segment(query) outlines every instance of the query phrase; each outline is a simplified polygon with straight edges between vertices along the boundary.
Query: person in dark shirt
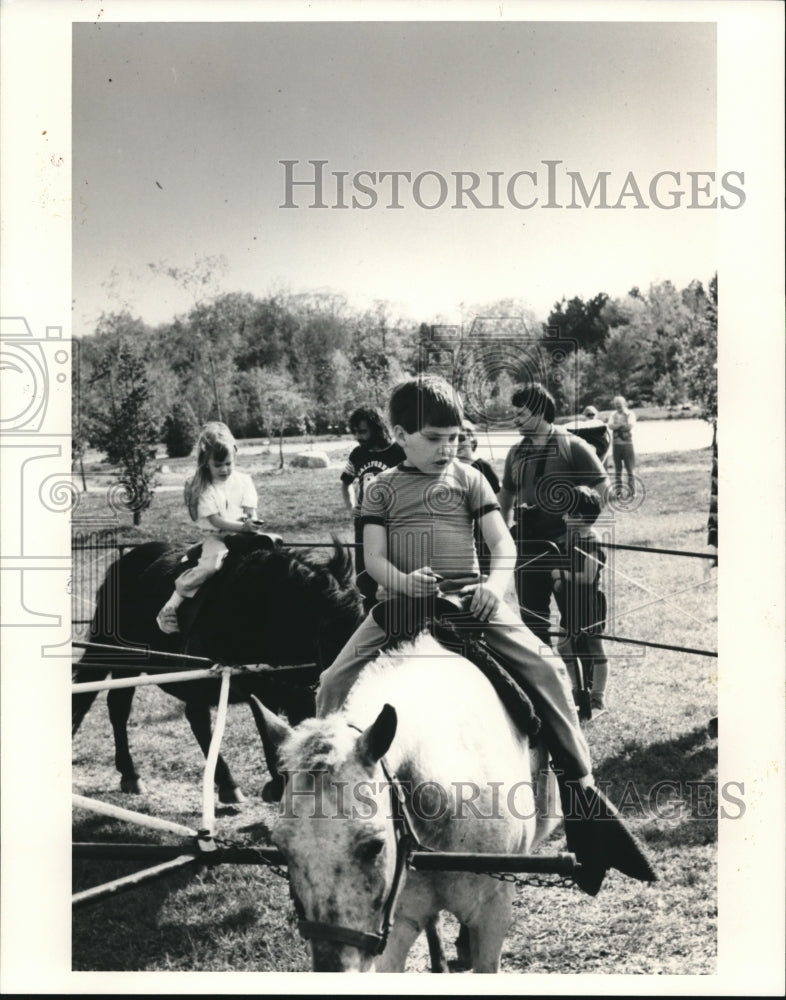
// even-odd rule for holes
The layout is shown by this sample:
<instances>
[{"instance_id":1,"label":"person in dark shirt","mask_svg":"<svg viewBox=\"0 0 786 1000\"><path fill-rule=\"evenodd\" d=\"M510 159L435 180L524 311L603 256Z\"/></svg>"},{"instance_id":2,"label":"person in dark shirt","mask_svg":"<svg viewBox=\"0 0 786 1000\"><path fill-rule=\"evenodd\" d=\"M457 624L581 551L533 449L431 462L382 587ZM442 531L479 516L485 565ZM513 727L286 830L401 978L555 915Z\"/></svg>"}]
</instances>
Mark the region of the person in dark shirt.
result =
<instances>
[{"instance_id":1,"label":"person in dark shirt","mask_svg":"<svg viewBox=\"0 0 786 1000\"><path fill-rule=\"evenodd\" d=\"M460 461L471 465L483 474L495 495L499 492L500 482L496 473L492 466L482 458L475 456L478 443L474 425L470 421L465 419L462 425L458 440L457 456ZM474 530L476 549L478 556L481 572L486 576L490 570L491 554L482 536L479 526L476 522Z\"/></svg>"},{"instance_id":2,"label":"person in dark shirt","mask_svg":"<svg viewBox=\"0 0 786 1000\"><path fill-rule=\"evenodd\" d=\"M371 480L378 474L388 468L394 467L404 460L405 456L402 448L391 440L384 416L377 407L359 407L350 415L349 426L359 444L351 452L340 478L342 494L345 505L352 516L354 525L356 583L364 599L364 606L367 611L374 602L377 588L376 582L366 573L363 555L363 538L360 513L364 492Z\"/></svg>"},{"instance_id":3,"label":"person in dark shirt","mask_svg":"<svg viewBox=\"0 0 786 1000\"><path fill-rule=\"evenodd\" d=\"M552 580L551 570L565 540L564 505L567 499L566 486L584 485L596 490L604 504L607 498L608 476L594 448L555 422L556 406L553 395L540 383L526 383L513 393L512 404L516 411L516 423L523 440L509 450L505 463L501 487L498 497L503 517L509 525L515 520L514 530L519 552L515 578L522 619L546 646L550 646Z\"/></svg>"}]
</instances>

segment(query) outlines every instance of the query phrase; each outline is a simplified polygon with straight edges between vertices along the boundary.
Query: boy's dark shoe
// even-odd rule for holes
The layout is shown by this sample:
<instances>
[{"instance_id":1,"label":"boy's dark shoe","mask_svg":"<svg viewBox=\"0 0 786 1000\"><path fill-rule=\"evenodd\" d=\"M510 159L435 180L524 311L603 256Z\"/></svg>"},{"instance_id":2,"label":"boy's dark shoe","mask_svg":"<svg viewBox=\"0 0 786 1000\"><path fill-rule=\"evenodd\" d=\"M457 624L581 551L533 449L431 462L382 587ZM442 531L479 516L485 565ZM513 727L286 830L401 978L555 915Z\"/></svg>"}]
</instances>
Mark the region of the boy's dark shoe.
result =
<instances>
[{"instance_id":1,"label":"boy's dark shoe","mask_svg":"<svg viewBox=\"0 0 786 1000\"><path fill-rule=\"evenodd\" d=\"M575 854L580 866L573 878L582 890L591 895L597 895L608 869L614 868L639 881L653 882L658 879L650 861L616 809L598 789L583 789L575 782L560 781L560 791L565 819L566 838L569 850Z\"/></svg>"}]
</instances>

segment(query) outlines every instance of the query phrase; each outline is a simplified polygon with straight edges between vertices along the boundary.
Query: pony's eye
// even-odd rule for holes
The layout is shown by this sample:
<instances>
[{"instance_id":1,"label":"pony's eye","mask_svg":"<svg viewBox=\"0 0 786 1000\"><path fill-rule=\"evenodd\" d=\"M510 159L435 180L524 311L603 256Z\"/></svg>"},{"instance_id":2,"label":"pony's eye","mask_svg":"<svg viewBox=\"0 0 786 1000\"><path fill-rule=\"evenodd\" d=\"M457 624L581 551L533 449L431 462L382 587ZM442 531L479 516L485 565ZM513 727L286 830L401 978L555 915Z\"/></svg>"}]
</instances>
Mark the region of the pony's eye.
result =
<instances>
[{"instance_id":1,"label":"pony's eye","mask_svg":"<svg viewBox=\"0 0 786 1000\"><path fill-rule=\"evenodd\" d=\"M365 841L359 845L358 852L358 860L362 863L370 864L376 859L381 852L384 846L384 841L379 839L374 839Z\"/></svg>"}]
</instances>

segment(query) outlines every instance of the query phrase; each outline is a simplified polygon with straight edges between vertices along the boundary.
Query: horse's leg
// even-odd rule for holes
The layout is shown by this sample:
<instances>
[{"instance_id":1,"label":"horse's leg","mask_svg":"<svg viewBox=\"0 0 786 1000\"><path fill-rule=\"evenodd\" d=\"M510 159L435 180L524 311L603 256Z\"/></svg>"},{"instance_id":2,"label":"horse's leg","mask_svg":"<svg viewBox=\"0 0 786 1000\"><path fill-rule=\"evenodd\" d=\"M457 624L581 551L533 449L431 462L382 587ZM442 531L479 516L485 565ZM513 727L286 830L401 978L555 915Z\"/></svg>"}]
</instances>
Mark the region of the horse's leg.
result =
<instances>
[{"instance_id":1,"label":"horse's leg","mask_svg":"<svg viewBox=\"0 0 786 1000\"><path fill-rule=\"evenodd\" d=\"M456 959L450 963L451 970L456 972L469 970L472 966L469 928L465 925L460 923L459 933L455 941L456 955Z\"/></svg>"},{"instance_id":2,"label":"horse's leg","mask_svg":"<svg viewBox=\"0 0 786 1000\"><path fill-rule=\"evenodd\" d=\"M512 922L512 905L513 887L502 883L497 891L473 916L476 922L469 923L469 937L472 960L472 969L474 973L499 973L500 958L505 937Z\"/></svg>"},{"instance_id":3,"label":"horse's leg","mask_svg":"<svg viewBox=\"0 0 786 1000\"><path fill-rule=\"evenodd\" d=\"M441 915L439 914L428 920L425 930L429 949L432 973L447 973L450 971L444 949L442 938L442 924Z\"/></svg>"},{"instance_id":4,"label":"horse's leg","mask_svg":"<svg viewBox=\"0 0 786 1000\"><path fill-rule=\"evenodd\" d=\"M206 701L191 699L185 702L185 713L194 734L206 758L207 757L212 737L212 731L209 705ZM219 753L216 765L215 780L219 793L219 801L224 804L241 803L245 801L245 797L232 776L223 756Z\"/></svg>"},{"instance_id":5,"label":"horse's leg","mask_svg":"<svg viewBox=\"0 0 786 1000\"><path fill-rule=\"evenodd\" d=\"M534 834L528 848L528 853L534 853L537 849L561 823L562 815L558 784L555 773L549 765L549 754L540 740L537 745L530 748L531 771L536 784L535 802L536 820Z\"/></svg>"},{"instance_id":6,"label":"horse's leg","mask_svg":"<svg viewBox=\"0 0 786 1000\"><path fill-rule=\"evenodd\" d=\"M409 951L421 931L425 930L428 938L440 925L440 918L430 880L419 877L417 873L411 872L396 908L394 921L385 951L376 961L374 969L378 972L404 972Z\"/></svg>"},{"instance_id":7,"label":"horse's leg","mask_svg":"<svg viewBox=\"0 0 786 1000\"><path fill-rule=\"evenodd\" d=\"M424 927L428 927L431 918L424 918L420 921L408 915L397 913L394 925L390 933L386 947L382 955L376 960L375 971L381 973L387 972L396 973L404 973L406 964L406 960L412 945Z\"/></svg>"},{"instance_id":8,"label":"horse's leg","mask_svg":"<svg viewBox=\"0 0 786 1000\"><path fill-rule=\"evenodd\" d=\"M115 765L121 776L120 788L124 793L141 794L145 792L144 786L137 772L131 756L128 738L128 725L135 688L111 688L107 693L107 706L114 735L115 749Z\"/></svg>"},{"instance_id":9,"label":"horse's leg","mask_svg":"<svg viewBox=\"0 0 786 1000\"><path fill-rule=\"evenodd\" d=\"M72 736L76 734L85 716L93 704L98 692L80 692L72 694ZM89 681L103 680L108 674L109 670L103 671L82 669L77 665L72 673L72 683L83 683Z\"/></svg>"}]
</instances>

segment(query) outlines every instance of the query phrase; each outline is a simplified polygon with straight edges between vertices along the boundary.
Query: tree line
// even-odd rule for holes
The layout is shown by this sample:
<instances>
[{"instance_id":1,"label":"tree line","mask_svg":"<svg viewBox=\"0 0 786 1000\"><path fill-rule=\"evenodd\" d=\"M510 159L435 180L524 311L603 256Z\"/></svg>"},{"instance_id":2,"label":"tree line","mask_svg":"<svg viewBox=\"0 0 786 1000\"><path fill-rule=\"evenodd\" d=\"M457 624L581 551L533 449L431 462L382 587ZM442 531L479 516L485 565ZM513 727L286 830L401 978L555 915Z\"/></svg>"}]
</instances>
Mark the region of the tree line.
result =
<instances>
[{"instance_id":1,"label":"tree line","mask_svg":"<svg viewBox=\"0 0 786 1000\"><path fill-rule=\"evenodd\" d=\"M90 444L138 481L145 454L187 420L197 427L211 418L224 420L238 438L311 433L345 433L349 413L359 405L385 406L391 386L409 374L438 367L439 353L423 349L439 340L440 327L394 317L387 302L365 311L354 310L342 296L331 294L274 294L260 299L248 293L227 293L196 301L188 313L153 328L127 310L102 314L94 332L80 338L76 359L73 439L76 457ZM561 413L571 413L589 403L607 409L614 395L623 394L633 405L694 403L713 424L716 418L717 280L714 276L705 288L697 279L680 291L668 280L614 299L603 292L588 300L577 297L556 302L545 323L539 323L519 300L508 300L479 308L486 343L496 337L514 344L521 338L529 345L521 354L531 357L531 344L547 346L558 338L569 361L550 383ZM511 385L534 373L528 364L490 362L493 352L477 352L477 366L488 368L484 389L491 409L508 402ZM471 372L473 348L455 327Z\"/></svg>"}]
</instances>

